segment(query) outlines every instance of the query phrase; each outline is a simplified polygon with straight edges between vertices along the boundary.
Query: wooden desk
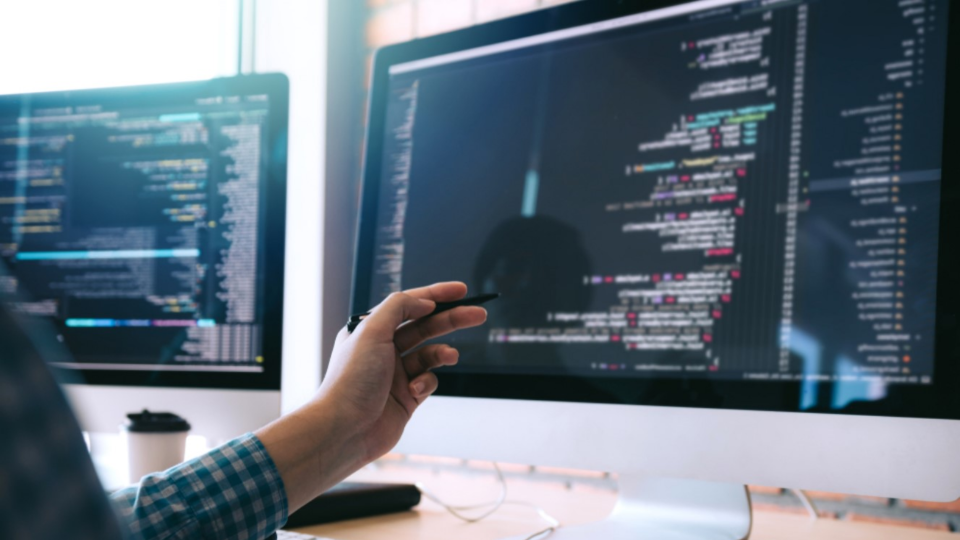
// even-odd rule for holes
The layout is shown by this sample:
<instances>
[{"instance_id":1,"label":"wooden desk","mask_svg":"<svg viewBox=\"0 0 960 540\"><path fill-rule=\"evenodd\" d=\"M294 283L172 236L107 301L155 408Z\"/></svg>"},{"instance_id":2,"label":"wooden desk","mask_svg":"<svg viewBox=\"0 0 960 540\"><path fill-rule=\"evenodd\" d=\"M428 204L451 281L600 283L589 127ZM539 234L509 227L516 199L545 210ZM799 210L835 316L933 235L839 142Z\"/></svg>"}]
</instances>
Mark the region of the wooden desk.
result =
<instances>
[{"instance_id":1,"label":"wooden desk","mask_svg":"<svg viewBox=\"0 0 960 540\"><path fill-rule=\"evenodd\" d=\"M301 529L296 531L339 540L495 540L523 534L532 534L546 526L532 509L519 506L505 506L482 522L469 524L456 519L434 503L425 500L415 511ZM827 520L811 521L807 517L757 512L752 540L953 540L958 537L949 533ZM514 477L508 479L508 500L533 503L543 508L566 525L575 525L603 519L615 504L615 494L607 490L585 487L568 488L560 484L550 485L543 482ZM360 472L351 479L358 481L421 483L448 503L461 504L481 503L494 500L500 491L491 474L434 472L426 468L388 466L376 470L370 469Z\"/></svg>"}]
</instances>

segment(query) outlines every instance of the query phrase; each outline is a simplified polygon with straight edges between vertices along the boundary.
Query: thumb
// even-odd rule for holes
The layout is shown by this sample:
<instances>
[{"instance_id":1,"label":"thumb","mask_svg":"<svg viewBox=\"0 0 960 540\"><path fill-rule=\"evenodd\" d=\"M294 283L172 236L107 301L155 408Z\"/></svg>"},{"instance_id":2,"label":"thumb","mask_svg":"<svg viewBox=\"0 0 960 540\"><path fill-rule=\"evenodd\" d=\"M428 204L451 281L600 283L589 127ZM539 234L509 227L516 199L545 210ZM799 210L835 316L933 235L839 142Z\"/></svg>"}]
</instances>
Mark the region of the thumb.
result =
<instances>
[{"instance_id":1,"label":"thumb","mask_svg":"<svg viewBox=\"0 0 960 540\"><path fill-rule=\"evenodd\" d=\"M423 317L432 313L437 304L431 300L421 299L402 293L393 293L372 311L371 315L365 318L361 326L364 333L369 334L376 339L388 340L392 341L397 328L406 321Z\"/></svg>"}]
</instances>

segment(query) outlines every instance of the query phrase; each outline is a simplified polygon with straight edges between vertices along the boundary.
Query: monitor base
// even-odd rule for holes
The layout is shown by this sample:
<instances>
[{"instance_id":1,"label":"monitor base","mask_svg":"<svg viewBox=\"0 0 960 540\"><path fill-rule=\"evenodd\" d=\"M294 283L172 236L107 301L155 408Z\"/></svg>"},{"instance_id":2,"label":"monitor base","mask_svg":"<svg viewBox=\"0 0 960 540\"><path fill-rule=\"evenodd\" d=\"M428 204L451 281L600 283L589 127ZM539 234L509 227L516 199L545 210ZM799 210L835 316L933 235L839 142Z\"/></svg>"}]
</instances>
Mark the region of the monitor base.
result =
<instances>
[{"instance_id":1,"label":"monitor base","mask_svg":"<svg viewBox=\"0 0 960 540\"><path fill-rule=\"evenodd\" d=\"M748 540L752 525L752 514L749 493L744 485L682 480L652 478L638 475L621 475L619 479L620 493L618 503L609 517L602 521L584 525L561 528L551 535L543 537L552 540L635 540L640 537L654 540ZM510 540L524 540L530 536L521 536Z\"/></svg>"}]
</instances>

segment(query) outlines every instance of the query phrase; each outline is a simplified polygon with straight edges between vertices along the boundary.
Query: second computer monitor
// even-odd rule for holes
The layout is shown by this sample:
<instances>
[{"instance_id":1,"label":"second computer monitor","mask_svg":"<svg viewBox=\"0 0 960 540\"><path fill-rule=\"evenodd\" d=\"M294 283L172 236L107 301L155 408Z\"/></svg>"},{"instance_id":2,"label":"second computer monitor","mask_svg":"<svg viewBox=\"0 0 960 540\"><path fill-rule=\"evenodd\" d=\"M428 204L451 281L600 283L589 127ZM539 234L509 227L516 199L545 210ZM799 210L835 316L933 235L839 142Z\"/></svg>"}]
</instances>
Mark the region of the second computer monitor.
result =
<instances>
[{"instance_id":1,"label":"second computer monitor","mask_svg":"<svg viewBox=\"0 0 960 540\"><path fill-rule=\"evenodd\" d=\"M12 273L1 285L24 294L18 310L48 319L70 356L53 363L65 380L101 386L205 388L257 391L280 391L286 179L287 80L278 74L189 83L0 97L0 253ZM113 414L107 425L113 430L123 415ZM145 398L142 407L164 404Z\"/></svg>"}]
</instances>

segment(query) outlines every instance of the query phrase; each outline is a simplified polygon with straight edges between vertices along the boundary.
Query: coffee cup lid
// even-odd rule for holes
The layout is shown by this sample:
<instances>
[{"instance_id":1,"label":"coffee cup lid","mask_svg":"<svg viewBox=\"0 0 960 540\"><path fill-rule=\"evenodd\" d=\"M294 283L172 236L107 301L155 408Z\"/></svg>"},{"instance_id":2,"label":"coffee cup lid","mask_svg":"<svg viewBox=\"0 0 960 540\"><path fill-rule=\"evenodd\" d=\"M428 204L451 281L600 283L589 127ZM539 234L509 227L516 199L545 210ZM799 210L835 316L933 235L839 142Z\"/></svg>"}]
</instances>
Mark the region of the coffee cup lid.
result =
<instances>
[{"instance_id":1,"label":"coffee cup lid","mask_svg":"<svg viewBox=\"0 0 960 540\"><path fill-rule=\"evenodd\" d=\"M138 433L169 433L189 431L191 428L190 424L184 419L173 413L159 413L151 412L145 409L140 413L131 413L127 415L128 421L124 426L127 431Z\"/></svg>"}]
</instances>

